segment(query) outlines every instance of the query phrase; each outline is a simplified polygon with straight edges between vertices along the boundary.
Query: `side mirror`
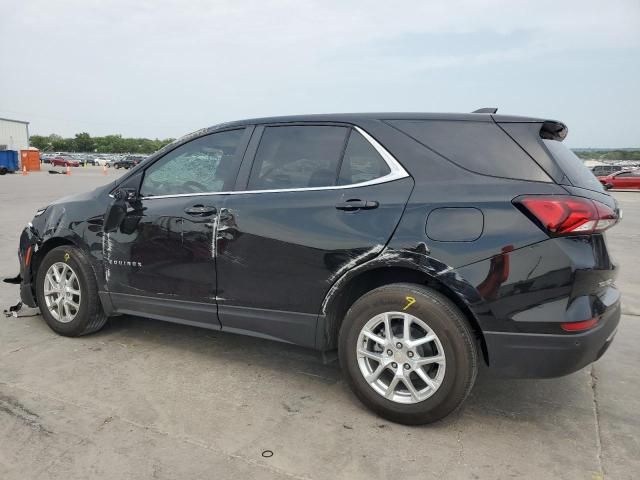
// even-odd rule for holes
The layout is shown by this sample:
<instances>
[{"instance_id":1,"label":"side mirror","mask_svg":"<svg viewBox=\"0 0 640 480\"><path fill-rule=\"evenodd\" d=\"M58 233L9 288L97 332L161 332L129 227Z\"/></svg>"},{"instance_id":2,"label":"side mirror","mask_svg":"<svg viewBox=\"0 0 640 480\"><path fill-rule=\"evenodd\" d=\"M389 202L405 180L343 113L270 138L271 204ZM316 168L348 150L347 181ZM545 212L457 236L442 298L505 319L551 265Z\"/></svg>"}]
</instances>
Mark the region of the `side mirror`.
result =
<instances>
[{"instance_id":1,"label":"side mirror","mask_svg":"<svg viewBox=\"0 0 640 480\"><path fill-rule=\"evenodd\" d=\"M110 233L117 230L124 219L126 215L126 205L123 201L115 200L109 208L105 214L104 224L103 228L106 233Z\"/></svg>"},{"instance_id":2,"label":"side mirror","mask_svg":"<svg viewBox=\"0 0 640 480\"><path fill-rule=\"evenodd\" d=\"M120 188L113 192L113 196L116 201L129 202L133 202L138 198L136 189L128 188Z\"/></svg>"},{"instance_id":3,"label":"side mirror","mask_svg":"<svg viewBox=\"0 0 640 480\"><path fill-rule=\"evenodd\" d=\"M103 228L106 233L110 233L115 231L119 228L126 216L127 210L127 203L131 203L137 201L137 193L136 189L120 188L112 193L114 199L111 205L105 214Z\"/></svg>"}]
</instances>

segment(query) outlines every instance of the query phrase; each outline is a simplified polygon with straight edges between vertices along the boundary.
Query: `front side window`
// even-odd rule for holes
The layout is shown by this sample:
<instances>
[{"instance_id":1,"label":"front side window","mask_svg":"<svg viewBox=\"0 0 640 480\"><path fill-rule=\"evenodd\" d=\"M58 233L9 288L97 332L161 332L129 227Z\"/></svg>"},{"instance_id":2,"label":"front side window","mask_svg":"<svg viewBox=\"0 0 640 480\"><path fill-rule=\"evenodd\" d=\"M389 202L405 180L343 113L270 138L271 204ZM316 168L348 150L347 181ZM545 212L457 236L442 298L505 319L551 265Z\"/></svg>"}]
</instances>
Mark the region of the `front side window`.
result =
<instances>
[{"instance_id":1,"label":"front side window","mask_svg":"<svg viewBox=\"0 0 640 480\"><path fill-rule=\"evenodd\" d=\"M211 134L191 141L173 150L156 162L146 170L141 189L141 195L147 197L166 195L202 193L211 193L223 191L225 184L228 180L235 157L245 129L234 130Z\"/></svg>"},{"instance_id":2,"label":"front side window","mask_svg":"<svg viewBox=\"0 0 640 480\"><path fill-rule=\"evenodd\" d=\"M253 163L248 185L248 190L261 190L322 187L335 185L339 164L344 148L349 129L345 127L329 126L279 126L265 128Z\"/></svg>"}]
</instances>

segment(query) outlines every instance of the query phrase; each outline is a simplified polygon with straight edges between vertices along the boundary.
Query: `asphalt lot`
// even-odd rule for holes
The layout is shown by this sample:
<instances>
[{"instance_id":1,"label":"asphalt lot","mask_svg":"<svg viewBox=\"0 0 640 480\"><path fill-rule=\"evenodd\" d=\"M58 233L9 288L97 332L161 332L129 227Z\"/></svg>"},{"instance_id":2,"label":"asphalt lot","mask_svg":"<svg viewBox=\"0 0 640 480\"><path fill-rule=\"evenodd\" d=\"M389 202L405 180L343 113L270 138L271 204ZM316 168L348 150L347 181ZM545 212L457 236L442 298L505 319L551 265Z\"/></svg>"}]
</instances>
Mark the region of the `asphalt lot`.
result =
<instances>
[{"instance_id":1,"label":"asphalt lot","mask_svg":"<svg viewBox=\"0 0 640 480\"><path fill-rule=\"evenodd\" d=\"M622 269L618 282L625 295L624 316L612 347L597 364L567 377L550 380L507 380L493 377L487 370L481 371L472 394L461 411L435 426L409 427L389 423L368 412L349 391L336 365L323 365L316 353L284 344L131 317L114 318L100 333L72 340L53 334L40 318L0 318L0 479L104 479L341 478L500 479L504 478L629 479L640 476L640 323L640 262L640 192L614 192L624 211L624 221L609 233L609 244ZM112 181L118 173L111 169L105 177L100 167L74 168L70 177L43 173L0 176L1 221L0 276L14 276L17 271L16 251L19 233L36 209L59 197ZM18 286L0 284L0 303L3 309L17 302ZM269 459L261 455L266 449L274 453Z\"/></svg>"}]
</instances>

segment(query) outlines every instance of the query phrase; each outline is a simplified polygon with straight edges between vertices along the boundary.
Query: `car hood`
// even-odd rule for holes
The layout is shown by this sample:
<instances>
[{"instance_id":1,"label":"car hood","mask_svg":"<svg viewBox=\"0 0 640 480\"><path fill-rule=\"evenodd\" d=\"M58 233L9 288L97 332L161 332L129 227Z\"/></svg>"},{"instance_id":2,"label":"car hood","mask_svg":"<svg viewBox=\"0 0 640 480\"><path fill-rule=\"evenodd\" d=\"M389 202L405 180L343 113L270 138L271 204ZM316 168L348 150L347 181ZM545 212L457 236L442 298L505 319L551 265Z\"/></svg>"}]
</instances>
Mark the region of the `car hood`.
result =
<instances>
[{"instance_id":1,"label":"car hood","mask_svg":"<svg viewBox=\"0 0 640 480\"><path fill-rule=\"evenodd\" d=\"M115 186L116 182L115 181L108 184L87 192L83 192L66 196L58 199L51 203L50 206L56 206L69 203L78 203L92 201L99 197L103 196L107 192L112 190Z\"/></svg>"}]
</instances>

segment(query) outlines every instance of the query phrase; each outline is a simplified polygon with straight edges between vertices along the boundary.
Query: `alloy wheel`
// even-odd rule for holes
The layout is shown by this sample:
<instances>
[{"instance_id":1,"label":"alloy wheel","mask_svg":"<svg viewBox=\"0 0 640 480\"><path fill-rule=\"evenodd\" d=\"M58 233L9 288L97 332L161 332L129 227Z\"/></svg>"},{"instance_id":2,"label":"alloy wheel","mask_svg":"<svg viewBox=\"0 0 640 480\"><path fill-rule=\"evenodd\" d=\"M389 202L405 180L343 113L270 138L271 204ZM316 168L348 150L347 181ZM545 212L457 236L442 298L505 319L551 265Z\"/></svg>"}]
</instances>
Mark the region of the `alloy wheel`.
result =
<instances>
[{"instance_id":1,"label":"alloy wheel","mask_svg":"<svg viewBox=\"0 0 640 480\"><path fill-rule=\"evenodd\" d=\"M385 312L370 319L360 331L357 344L357 358L360 371L366 381L378 394L396 403L411 404L421 402L432 396L441 385L444 378L446 366L445 354L440 340L433 330L422 320L405 312Z\"/></svg>"},{"instance_id":2,"label":"alloy wheel","mask_svg":"<svg viewBox=\"0 0 640 480\"><path fill-rule=\"evenodd\" d=\"M47 309L54 319L62 323L68 323L74 320L77 315L80 308L81 294L81 290L78 278L75 272L68 264L61 262L56 262L50 266L46 273L44 281L44 297Z\"/></svg>"}]
</instances>

